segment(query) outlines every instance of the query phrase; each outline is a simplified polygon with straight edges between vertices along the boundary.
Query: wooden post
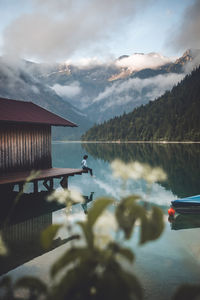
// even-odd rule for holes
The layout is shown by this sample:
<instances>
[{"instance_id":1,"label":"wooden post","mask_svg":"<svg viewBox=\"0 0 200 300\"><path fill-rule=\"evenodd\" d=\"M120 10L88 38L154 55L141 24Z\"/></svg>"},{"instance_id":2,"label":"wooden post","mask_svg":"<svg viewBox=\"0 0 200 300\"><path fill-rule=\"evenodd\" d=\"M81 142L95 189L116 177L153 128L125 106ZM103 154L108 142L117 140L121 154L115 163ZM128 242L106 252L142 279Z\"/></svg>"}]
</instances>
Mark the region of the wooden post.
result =
<instances>
[{"instance_id":1,"label":"wooden post","mask_svg":"<svg viewBox=\"0 0 200 300\"><path fill-rule=\"evenodd\" d=\"M45 179L43 182L44 187L49 191L52 191L53 189L53 178L49 178L51 179ZM49 185L48 183L49 180Z\"/></svg>"},{"instance_id":2,"label":"wooden post","mask_svg":"<svg viewBox=\"0 0 200 300\"><path fill-rule=\"evenodd\" d=\"M34 192L35 194L38 193L38 180L34 180L36 181L33 181L34 188Z\"/></svg>"},{"instance_id":3,"label":"wooden post","mask_svg":"<svg viewBox=\"0 0 200 300\"><path fill-rule=\"evenodd\" d=\"M24 184L22 183L20 183L18 184L19 188L19 192L22 192L23 190L23 188Z\"/></svg>"},{"instance_id":4,"label":"wooden post","mask_svg":"<svg viewBox=\"0 0 200 300\"><path fill-rule=\"evenodd\" d=\"M49 181L50 183L49 188L50 186L50 191L54 190L53 189L53 178L50 178Z\"/></svg>"},{"instance_id":5,"label":"wooden post","mask_svg":"<svg viewBox=\"0 0 200 300\"><path fill-rule=\"evenodd\" d=\"M62 180L61 179L60 184L62 187L67 189L68 187L68 176L64 176Z\"/></svg>"}]
</instances>

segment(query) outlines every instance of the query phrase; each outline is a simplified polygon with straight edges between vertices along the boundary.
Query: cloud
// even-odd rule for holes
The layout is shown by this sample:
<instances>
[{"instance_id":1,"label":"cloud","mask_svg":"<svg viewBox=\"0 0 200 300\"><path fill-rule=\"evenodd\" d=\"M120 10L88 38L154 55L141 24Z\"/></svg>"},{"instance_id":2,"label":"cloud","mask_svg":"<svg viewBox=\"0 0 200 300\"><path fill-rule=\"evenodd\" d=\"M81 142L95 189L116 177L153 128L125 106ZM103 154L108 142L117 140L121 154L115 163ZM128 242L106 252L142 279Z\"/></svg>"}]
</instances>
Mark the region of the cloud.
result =
<instances>
[{"instance_id":1,"label":"cloud","mask_svg":"<svg viewBox=\"0 0 200 300\"><path fill-rule=\"evenodd\" d=\"M185 74L178 74L171 73L163 75L158 75L154 77L143 79L138 78L134 78L124 81L120 83L118 81L114 83L110 86L105 88L105 90L98 95L93 101L93 103L102 101L101 112L113 106L120 106L129 103L133 102L138 103L145 99L147 101L154 100L163 94L166 90L170 90L170 89L184 78Z\"/></svg>"},{"instance_id":2,"label":"cloud","mask_svg":"<svg viewBox=\"0 0 200 300\"><path fill-rule=\"evenodd\" d=\"M20 88L21 90L22 86L25 90L26 86L26 82L25 82L23 74L25 74L26 70L25 70L23 62L13 59L8 58L10 57L1 57L0 60L0 72L2 75L2 80L0 80L0 86L3 90L4 88L5 81L8 85L8 89L11 90L16 89L16 87ZM36 86L31 86L33 92Z\"/></svg>"},{"instance_id":3,"label":"cloud","mask_svg":"<svg viewBox=\"0 0 200 300\"><path fill-rule=\"evenodd\" d=\"M32 0L33 4L33 9L32 13L25 13L15 19L12 23L8 25L4 32L4 53L11 55L17 55L28 58L32 57L37 59L48 60L56 59L57 60L65 59L81 49L87 49L96 43L101 44L101 41L107 38L112 34L114 29L117 30L123 27L128 19L133 17L136 12L142 8L144 11L145 6L155 0L100 0L79 0L75 1L69 0Z\"/></svg>"},{"instance_id":4,"label":"cloud","mask_svg":"<svg viewBox=\"0 0 200 300\"><path fill-rule=\"evenodd\" d=\"M82 90L82 89L79 82L77 81L75 81L69 85L65 85L65 86L59 84L55 84L52 88L59 96L68 98L72 98L80 94Z\"/></svg>"},{"instance_id":5,"label":"cloud","mask_svg":"<svg viewBox=\"0 0 200 300\"><path fill-rule=\"evenodd\" d=\"M75 61L74 61L70 59L65 61L66 65L72 65L78 67L80 69L87 69L98 66L104 66L109 64L109 61L106 61L106 63L98 58L96 57L86 57L79 59ZM112 62L111 60L110 63Z\"/></svg>"},{"instance_id":6,"label":"cloud","mask_svg":"<svg viewBox=\"0 0 200 300\"><path fill-rule=\"evenodd\" d=\"M184 17L182 18L182 22L175 33L171 38L171 34L170 32L170 37L168 43L172 44L177 49L186 50L184 49L193 48L200 49L200 0L194 0L196 1L192 1L192 3L185 11Z\"/></svg>"},{"instance_id":7,"label":"cloud","mask_svg":"<svg viewBox=\"0 0 200 300\"><path fill-rule=\"evenodd\" d=\"M200 65L200 50L196 49L197 50L193 49L191 49L188 51L193 58L193 59L186 64L185 64L184 68L184 72L186 73L190 73L192 70Z\"/></svg>"},{"instance_id":8,"label":"cloud","mask_svg":"<svg viewBox=\"0 0 200 300\"><path fill-rule=\"evenodd\" d=\"M161 55L157 53L152 53L146 54L136 53L132 55L131 56L120 59L116 61L116 65L120 67L125 67L129 69L131 71L138 71L143 69L148 68L154 69L159 67L168 63L174 62L176 58L175 57L171 58L166 57Z\"/></svg>"}]
</instances>

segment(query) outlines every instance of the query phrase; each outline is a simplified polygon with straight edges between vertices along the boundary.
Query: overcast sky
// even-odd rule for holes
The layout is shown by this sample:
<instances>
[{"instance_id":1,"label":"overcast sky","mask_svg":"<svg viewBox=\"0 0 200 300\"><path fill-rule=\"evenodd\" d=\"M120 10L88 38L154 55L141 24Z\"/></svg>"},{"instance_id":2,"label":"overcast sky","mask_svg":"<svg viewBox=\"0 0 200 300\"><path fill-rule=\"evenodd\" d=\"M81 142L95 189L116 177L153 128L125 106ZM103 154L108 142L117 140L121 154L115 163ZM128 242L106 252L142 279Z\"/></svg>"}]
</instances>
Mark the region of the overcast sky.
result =
<instances>
[{"instance_id":1,"label":"overcast sky","mask_svg":"<svg viewBox=\"0 0 200 300\"><path fill-rule=\"evenodd\" d=\"M153 52L158 52L166 56L180 56L188 48L200 48L200 22L199 18L200 6L200 0L104 0L0 0L0 9L1 13L0 24L0 55L6 55L19 56L19 57L36 61L55 61L74 60L82 58L95 57L100 60L111 59L126 54L130 55L136 52L148 53Z\"/></svg>"}]
</instances>

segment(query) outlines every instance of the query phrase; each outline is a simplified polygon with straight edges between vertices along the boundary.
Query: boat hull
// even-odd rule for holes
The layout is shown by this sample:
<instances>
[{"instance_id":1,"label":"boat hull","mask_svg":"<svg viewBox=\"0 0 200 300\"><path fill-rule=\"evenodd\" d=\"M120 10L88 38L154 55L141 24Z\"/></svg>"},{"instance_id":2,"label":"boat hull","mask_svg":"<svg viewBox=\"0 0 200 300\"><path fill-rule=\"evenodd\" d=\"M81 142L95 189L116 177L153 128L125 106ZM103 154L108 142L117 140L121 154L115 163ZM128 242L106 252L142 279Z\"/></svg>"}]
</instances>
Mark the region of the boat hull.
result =
<instances>
[{"instance_id":1,"label":"boat hull","mask_svg":"<svg viewBox=\"0 0 200 300\"><path fill-rule=\"evenodd\" d=\"M200 213L200 195L196 195L196 196L189 197L172 201L171 202L172 206L175 210L177 213L182 214L189 214Z\"/></svg>"}]
</instances>

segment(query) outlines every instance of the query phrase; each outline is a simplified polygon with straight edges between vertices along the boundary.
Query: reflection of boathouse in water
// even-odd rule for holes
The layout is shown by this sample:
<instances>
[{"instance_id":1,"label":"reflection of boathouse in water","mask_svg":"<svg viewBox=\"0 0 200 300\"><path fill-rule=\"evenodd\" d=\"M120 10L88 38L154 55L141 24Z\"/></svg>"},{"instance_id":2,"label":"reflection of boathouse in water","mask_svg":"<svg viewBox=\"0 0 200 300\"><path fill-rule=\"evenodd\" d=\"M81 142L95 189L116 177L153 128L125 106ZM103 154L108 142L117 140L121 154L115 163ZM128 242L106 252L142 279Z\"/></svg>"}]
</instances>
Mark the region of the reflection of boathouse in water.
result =
<instances>
[{"instance_id":1,"label":"reflection of boathouse in water","mask_svg":"<svg viewBox=\"0 0 200 300\"><path fill-rule=\"evenodd\" d=\"M78 238L78 235L74 234L69 237L66 230L66 236L62 233L55 237L50 247L46 249L42 248L40 240L41 236L41 232L49 226L53 224L53 213L65 207L65 206L61 204L53 202L46 202L45 199L46 191L38 194L23 194L16 206L12 214L12 218L10 218L6 224L3 220L5 209L0 211L0 230L2 238L8 250L8 255L4 256L0 256L0 275L4 274L13 269L35 258L53 250L70 241ZM87 206L93 199L93 192L88 196L84 196L86 202L81 206L86 214L87 212Z\"/></svg>"},{"instance_id":2,"label":"reflection of boathouse in water","mask_svg":"<svg viewBox=\"0 0 200 300\"><path fill-rule=\"evenodd\" d=\"M40 239L41 232L50 225L52 224L52 212L39 216L33 218L22 222L1 228L2 237L8 249L8 255L0 257L0 275L1 275L21 265L58 247L64 244L72 238L68 238L62 239L58 237L53 241L51 247L47 249L45 249L41 246Z\"/></svg>"},{"instance_id":3,"label":"reflection of boathouse in water","mask_svg":"<svg viewBox=\"0 0 200 300\"><path fill-rule=\"evenodd\" d=\"M40 170L39 175L32 180L34 184L34 192L38 192L38 181L43 179L43 183L47 190L53 189L53 178L62 178L61 183L63 187L67 187L68 180L68 176L72 176L76 174L82 174L83 170L78 169L60 168L52 168L51 145L51 126L60 126L77 127L77 125L48 111L41 107L31 102L20 101L0 98L0 190L7 191L12 190L15 184L19 185L20 190L30 173L31 170Z\"/></svg>"}]
</instances>

